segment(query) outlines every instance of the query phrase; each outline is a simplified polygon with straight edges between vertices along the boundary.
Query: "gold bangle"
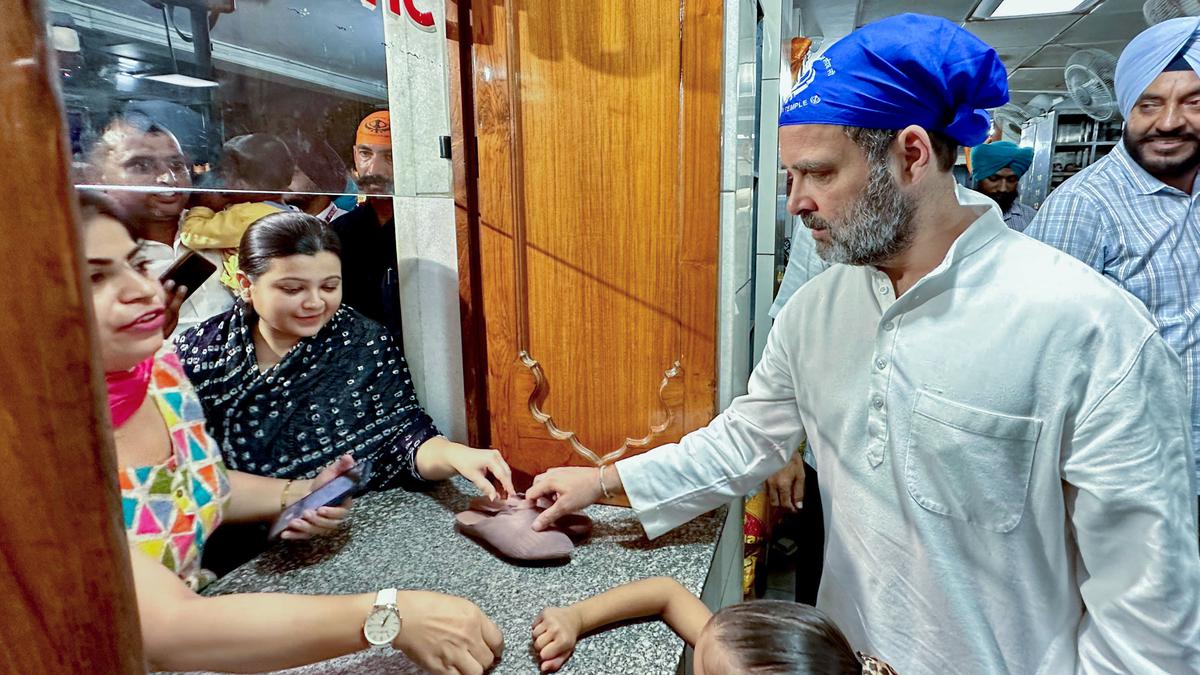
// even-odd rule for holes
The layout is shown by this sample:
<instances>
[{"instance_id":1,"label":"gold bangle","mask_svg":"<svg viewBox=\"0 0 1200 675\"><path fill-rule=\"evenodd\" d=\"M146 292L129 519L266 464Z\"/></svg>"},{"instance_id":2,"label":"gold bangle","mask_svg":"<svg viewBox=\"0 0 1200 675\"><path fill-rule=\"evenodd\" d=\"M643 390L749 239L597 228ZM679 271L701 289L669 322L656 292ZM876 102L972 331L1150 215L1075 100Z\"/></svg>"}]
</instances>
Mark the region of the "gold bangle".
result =
<instances>
[{"instance_id":1,"label":"gold bangle","mask_svg":"<svg viewBox=\"0 0 1200 675\"><path fill-rule=\"evenodd\" d=\"M296 479L291 479L286 481L283 488L281 496L281 513L288 505L288 495L290 487L292 486Z\"/></svg>"}]
</instances>

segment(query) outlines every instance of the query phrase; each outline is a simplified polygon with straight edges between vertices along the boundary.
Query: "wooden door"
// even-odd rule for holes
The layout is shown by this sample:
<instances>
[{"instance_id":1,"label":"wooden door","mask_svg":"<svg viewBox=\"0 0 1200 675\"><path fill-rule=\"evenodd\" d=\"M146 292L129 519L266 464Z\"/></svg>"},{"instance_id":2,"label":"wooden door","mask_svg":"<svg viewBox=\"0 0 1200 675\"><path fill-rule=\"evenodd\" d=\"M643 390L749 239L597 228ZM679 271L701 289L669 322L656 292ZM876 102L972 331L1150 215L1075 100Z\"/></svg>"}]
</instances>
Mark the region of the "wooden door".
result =
<instances>
[{"instance_id":1,"label":"wooden door","mask_svg":"<svg viewBox=\"0 0 1200 675\"><path fill-rule=\"evenodd\" d=\"M51 55L45 46L45 16L38 0L7 2L0 26L0 133L6 151L0 165L0 192L4 193L5 219L0 225L0 257L7 262L0 293L4 316L0 326L0 450L0 588L0 673L144 673L138 622L119 503L114 452L109 437L103 380L91 345L89 313L76 221L75 196L69 181L62 117L53 85Z\"/></svg>"},{"instance_id":2,"label":"wooden door","mask_svg":"<svg viewBox=\"0 0 1200 675\"><path fill-rule=\"evenodd\" d=\"M720 0L564 2L560 0L472 0L472 114L477 144L478 228L476 277L486 352L486 395L490 440L518 471L533 475L551 466L608 462L672 440L712 419L715 404L716 254L718 244L722 13Z\"/></svg>"}]
</instances>

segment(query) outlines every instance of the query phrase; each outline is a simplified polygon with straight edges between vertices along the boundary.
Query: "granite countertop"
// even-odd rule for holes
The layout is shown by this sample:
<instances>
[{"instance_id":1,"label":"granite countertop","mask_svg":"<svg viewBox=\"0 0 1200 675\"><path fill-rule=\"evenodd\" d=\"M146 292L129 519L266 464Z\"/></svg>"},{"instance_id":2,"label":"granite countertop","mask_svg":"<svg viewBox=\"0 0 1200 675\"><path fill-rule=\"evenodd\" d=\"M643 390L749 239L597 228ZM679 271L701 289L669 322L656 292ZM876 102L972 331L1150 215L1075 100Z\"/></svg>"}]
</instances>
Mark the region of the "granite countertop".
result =
<instances>
[{"instance_id":1,"label":"granite countertop","mask_svg":"<svg viewBox=\"0 0 1200 675\"><path fill-rule=\"evenodd\" d=\"M461 478L442 483L428 494L397 491L368 495L356 500L350 524L344 532L312 542L278 544L209 587L206 595L243 592L340 593L373 593L384 587L438 591L471 599L498 625L506 640L504 656L491 672L497 675L538 673L537 662L531 647L531 627L544 606L569 604L623 583L652 576L671 576L699 596L710 568L726 512L723 508L700 517L651 543L630 509L595 505L585 511L595 522L592 538L576 549L569 564L528 568L507 563L454 529L454 514L465 509L478 490ZM634 622L582 639L561 673L596 675L675 675L685 644L660 621ZM285 671L290 675L330 675L336 673L416 673L421 671L401 653L385 647Z\"/></svg>"}]
</instances>

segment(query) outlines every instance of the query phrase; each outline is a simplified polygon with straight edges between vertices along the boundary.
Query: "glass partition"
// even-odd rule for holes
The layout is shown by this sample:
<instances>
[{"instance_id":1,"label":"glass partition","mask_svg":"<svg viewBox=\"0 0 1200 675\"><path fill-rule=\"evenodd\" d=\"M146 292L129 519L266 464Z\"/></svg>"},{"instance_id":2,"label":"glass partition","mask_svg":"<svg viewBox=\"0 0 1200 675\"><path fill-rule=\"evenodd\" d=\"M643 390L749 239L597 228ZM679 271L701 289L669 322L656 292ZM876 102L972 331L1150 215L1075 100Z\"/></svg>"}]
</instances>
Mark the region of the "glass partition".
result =
<instances>
[{"instance_id":1,"label":"glass partition","mask_svg":"<svg viewBox=\"0 0 1200 675\"><path fill-rule=\"evenodd\" d=\"M286 200L303 208L316 193L336 197L361 192L392 193L391 148L387 140L388 81L384 23L386 8L375 9L355 1L283 2L276 0L88 0L49 0L49 37L57 56L77 182L113 193L156 193L159 210L181 209L200 200L191 191L220 191L223 196L207 196L208 203L245 199L280 199L291 188ZM379 114L365 135L356 133L364 118L379 110ZM353 205L354 197L342 197L342 205Z\"/></svg>"}]
</instances>

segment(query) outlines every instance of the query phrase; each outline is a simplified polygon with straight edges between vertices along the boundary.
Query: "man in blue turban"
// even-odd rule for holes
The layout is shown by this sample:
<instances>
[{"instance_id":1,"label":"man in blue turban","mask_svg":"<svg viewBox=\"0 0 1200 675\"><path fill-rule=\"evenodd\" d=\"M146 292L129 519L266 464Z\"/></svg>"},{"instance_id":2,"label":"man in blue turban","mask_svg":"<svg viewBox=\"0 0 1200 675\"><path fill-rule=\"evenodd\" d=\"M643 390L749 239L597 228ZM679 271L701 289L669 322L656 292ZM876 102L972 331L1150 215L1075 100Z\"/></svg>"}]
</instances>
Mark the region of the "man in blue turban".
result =
<instances>
[{"instance_id":1,"label":"man in blue turban","mask_svg":"<svg viewBox=\"0 0 1200 675\"><path fill-rule=\"evenodd\" d=\"M1018 185L1020 179L1031 166L1034 154L1032 148L1025 148L1008 141L999 141L975 147L971 154L971 174L975 189L992 199L999 205L1005 222L1010 228L1019 232L1024 231L1035 215L1036 210L1018 201L1019 194Z\"/></svg>"},{"instance_id":2,"label":"man in blue turban","mask_svg":"<svg viewBox=\"0 0 1200 675\"><path fill-rule=\"evenodd\" d=\"M1141 300L1153 316L1162 336L1181 358L1189 389L1194 470L1200 489L1200 210L1196 207L1197 176L1200 165L1200 18L1188 17L1162 22L1140 33L1123 49L1115 73L1116 98L1125 122L1121 143L1109 154L1076 174L1052 192L1025 233L1076 257Z\"/></svg>"},{"instance_id":3,"label":"man in blue turban","mask_svg":"<svg viewBox=\"0 0 1200 675\"><path fill-rule=\"evenodd\" d=\"M1200 585L1185 387L1178 363L1147 314L1129 296L1062 252L1008 229L991 199L956 186L952 171L959 145L978 145L988 133L988 110L1007 101L1006 74L994 49L945 19L908 14L871 23L832 45L800 79L780 115L780 159L792 179L787 208L802 219L829 268L799 288L778 315L746 391L708 425L675 442L601 468L557 468L537 477L526 498L556 497L534 526L541 527L606 495L625 494L650 538L747 493L786 464L803 440L813 450L827 532L817 605L839 625L854 648L880 656L901 673L1200 673Z\"/></svg>"}]
</instances>

